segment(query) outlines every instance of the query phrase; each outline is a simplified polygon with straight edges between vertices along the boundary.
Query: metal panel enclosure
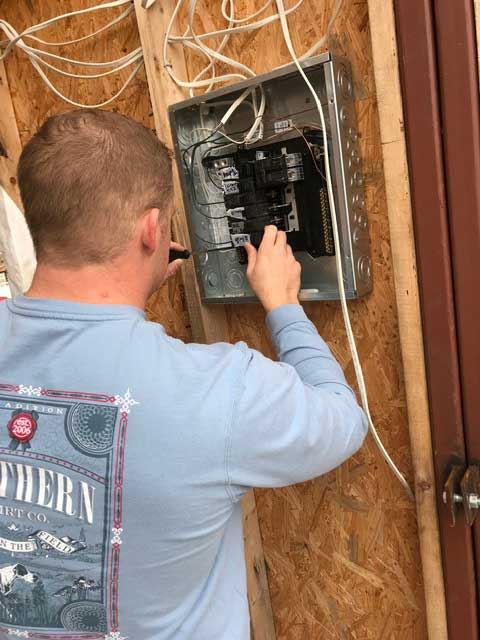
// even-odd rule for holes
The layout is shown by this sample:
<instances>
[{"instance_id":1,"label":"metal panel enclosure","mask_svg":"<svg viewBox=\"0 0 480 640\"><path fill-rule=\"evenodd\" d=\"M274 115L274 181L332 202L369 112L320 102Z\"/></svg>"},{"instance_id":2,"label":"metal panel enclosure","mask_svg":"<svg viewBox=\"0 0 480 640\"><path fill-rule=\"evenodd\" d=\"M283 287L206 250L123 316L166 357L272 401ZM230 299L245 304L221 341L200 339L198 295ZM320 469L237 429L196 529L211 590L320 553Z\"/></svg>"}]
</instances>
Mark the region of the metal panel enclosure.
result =
<instances>
[{"instance_id":1,"label":"metal panel enclosure","mask_svg":"<svg viewBox=\"0 0 480 640\"><path fill-rule=\"evenodd\" d=\"M320 129L320 118L309 90L294 65L286 65L266 74L173 105L170 109L170 120L181 181L197 275L204 302L244 302L256 299L245 278L245 268L236 249L232 249L223 194L202 166L202 156L218 157L217 125L226 110L245 89L262 86L266 96L266 108L263 120L263 138L249 145L248 149L263 149L272 141L288 144L302 139L300 129L306 126ZM350 299L366 294L372 288L367 218L363 190L363 180L353 99L353 87L348 60L326 53L302 63L321 100L327 122L331 168L334 184L346 294ZM334 254L314 257L304 249L294 252L302 265L301 300L326 300L339 298ZM252 125L252 113L246 101L232 115L222 131L235 140ZM223 146L224 153L231 153L242 146L231 143ZM321 224L320 196L318 202L318 224Z\"/></svg>"}]
</instances>

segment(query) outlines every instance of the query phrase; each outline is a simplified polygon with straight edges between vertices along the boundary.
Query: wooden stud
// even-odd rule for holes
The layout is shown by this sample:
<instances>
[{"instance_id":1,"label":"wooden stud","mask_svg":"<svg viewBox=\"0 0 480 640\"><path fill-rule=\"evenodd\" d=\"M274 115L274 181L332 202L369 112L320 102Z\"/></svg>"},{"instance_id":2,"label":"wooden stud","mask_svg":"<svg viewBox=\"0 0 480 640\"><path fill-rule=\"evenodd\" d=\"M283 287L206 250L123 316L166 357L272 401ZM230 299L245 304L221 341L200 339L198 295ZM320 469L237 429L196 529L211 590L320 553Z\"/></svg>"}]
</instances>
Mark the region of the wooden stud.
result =
<instances>
[{"instance_id":1,"label":"wooden stud","mask_svg":"<svg viewBox=\"0 0 480 640\"><path fill-rule=\"evenodd\" d=\"M263 548L254 491L252 490L245 495L242 502L244 533L245 555L247 566L247 583L253 640L275 640L276 636L267 575Z\"/></svg>"},{"instance_id":2,"label":"wooden stud","mask_svg":"<svg viewBox=\"0 0 480 640\"><path fill-rule=\"evenodd\" d=\"M17 205L21 209L21 201L19 192L16 181L16 170L18 161L21 151L21 144L9 89L4 63L0 61L0 103L2 107L0 111L0 183Z\"/></svg>"},{"instance_id":3,"label":"wooden stud","mask_svg":"<svg viewBox=\"0 0 480 640\"><path fill-rule=\"evenodd\" d=\"M185 93L172 81L162 65L162 48L167 22L174 8L174 0L166 0L161 3L157 2L148 10L142 9L141 0L135 0L135 6L139 32L144 53L147 76L157 135L172 151L172 141L168 118L168 106L185 98ZM243 500L245 549L251 622L255 640L275 640L275 632L262 543L256 508L255 496L252 490ZM228 330L224 308L219 306L207 306L202 304L192 261L188 261L185 266L184 283L188 308L192 326L193 337L197 340L212 342L222 340L229 341ZM177 214L174 228L178 242L188 245L188 232L178 173L174 167L174 203ZM186 77L185 59L181 46L170 52L171 65L180 76Z\"/></svg>"},{"instance_id":4,"label":"wooden stud","mask_svg":"<svg viewBox=\"0 0 480 640\"><path fill-rule=\"evenodd\" d=\"M168 106L185 98L183 91L172 81L162 65L163 36L168 18L174 6L174 2L158 3L145 11L140 2L135 2L139 33L145 57L145 64L157 136L173 152L173 146L168 117ZM223 307L202 305L194 269L193 260L188 260L185 265L184 283L194 340L210 342L228 339L228 331ZM178 172L174 163L174 204L175 208L174 227L177 241L188 246L188 230L182 198ZM184 56L181 48L176 48L171 55L172 66L181 76L186 73Z\"/></svg>"},{"instance_id":5,"label":"wooden stud","mask_svg":"<svg viewBox=\"0 0 480 640\"><path fill-rule=\"evenodd\" d=\"M403 129L403 111L399 75L394 12L392 0L368 0L375 76L379 113L390 231L393 266L409 419L409 427L415 482L416 503L426 603L428 632L432 640L447 640L447 631L445 598L438 521L436 507L435 484L424 357L414 238L405 139Z\"/></svg>"}]
</instances>

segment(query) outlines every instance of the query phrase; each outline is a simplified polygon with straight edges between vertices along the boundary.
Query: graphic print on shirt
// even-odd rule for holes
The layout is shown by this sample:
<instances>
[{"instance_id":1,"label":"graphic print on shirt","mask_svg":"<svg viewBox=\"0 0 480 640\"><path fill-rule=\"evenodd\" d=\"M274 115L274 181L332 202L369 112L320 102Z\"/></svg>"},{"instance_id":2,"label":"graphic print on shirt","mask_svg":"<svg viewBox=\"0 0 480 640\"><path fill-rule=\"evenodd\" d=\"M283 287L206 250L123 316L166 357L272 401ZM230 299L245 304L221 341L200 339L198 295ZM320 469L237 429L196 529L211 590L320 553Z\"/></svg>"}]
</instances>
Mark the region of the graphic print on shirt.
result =
<instances>
[{"instance_id":1,"label":"graphic print on shirt","mask_svg":"<svg viewBox=\"0 0 480 640\"><path fill-rule=\"evenodd\" d=\"M0 384L0 632L19 637L62 640L85 640L121 638L118 616L118 588L122 534L122 500L124 455L129 414L136 402L128 391L122 396L51 390L22 385Z\"/></svg>"}]
</instances>

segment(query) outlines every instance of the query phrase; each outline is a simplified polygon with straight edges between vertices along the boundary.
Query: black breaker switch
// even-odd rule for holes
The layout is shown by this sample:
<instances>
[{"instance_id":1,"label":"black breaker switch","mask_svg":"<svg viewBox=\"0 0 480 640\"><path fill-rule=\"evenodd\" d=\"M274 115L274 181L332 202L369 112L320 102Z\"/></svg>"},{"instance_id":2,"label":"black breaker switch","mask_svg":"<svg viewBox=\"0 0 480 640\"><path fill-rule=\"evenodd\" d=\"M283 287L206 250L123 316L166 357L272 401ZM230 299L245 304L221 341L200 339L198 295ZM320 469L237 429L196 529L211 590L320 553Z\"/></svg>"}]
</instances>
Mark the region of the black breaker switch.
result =
<instances>
[{"instance_id":1,"label":"black breaker switch","mask_svg":"<svg viewBox=\"0 0 480 640\"><path fill-rule=\"evenodd\" d=\"M308 142L308 149L304 139L295 137L285 141L258 146L254 149L238 148L236 152L227 156L206 158L203 162L208 171L215 170L222 186L226 211L229 216L229 230L233 246L240 248L247 241L258 247L262 238L265 225L272 224L288 233L288 241L294 251L307 251L312 257L333 256L335 252L322 155L318 144ZM245 251L239 249L240 262L245 262Z\"/></svg>"}]
</instances>

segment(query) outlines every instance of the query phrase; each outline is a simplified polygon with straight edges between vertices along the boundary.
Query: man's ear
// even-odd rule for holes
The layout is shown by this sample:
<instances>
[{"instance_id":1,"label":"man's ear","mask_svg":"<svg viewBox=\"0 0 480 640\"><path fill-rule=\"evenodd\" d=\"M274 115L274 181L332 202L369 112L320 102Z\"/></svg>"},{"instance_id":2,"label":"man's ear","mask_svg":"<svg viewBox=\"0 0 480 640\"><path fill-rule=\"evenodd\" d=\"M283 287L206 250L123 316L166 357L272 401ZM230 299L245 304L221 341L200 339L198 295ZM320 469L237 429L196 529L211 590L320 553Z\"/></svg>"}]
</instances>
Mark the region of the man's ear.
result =
<instances>
[{"instance_id":1,"label":"man's ear","mask_svg":"<svg viewBox=\"0 0 480 640\"><path fill-rule=\"evenodd\" d=\"M160 212L158 208L152 208L145 213L142 220L141 235L141 240L144 247L149 254L153 253L157 250L159 241L158 228Z\"/></svg>"}]
</instances>

